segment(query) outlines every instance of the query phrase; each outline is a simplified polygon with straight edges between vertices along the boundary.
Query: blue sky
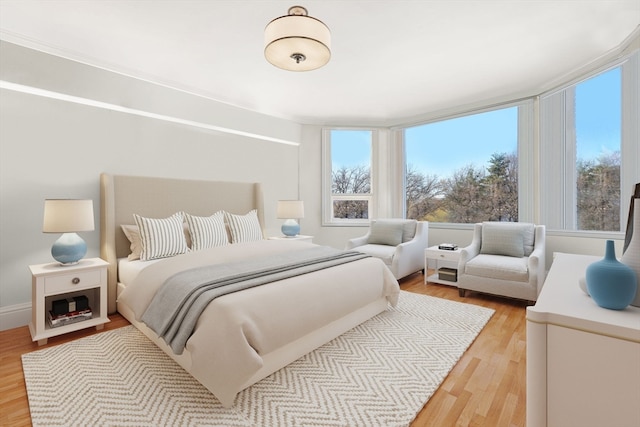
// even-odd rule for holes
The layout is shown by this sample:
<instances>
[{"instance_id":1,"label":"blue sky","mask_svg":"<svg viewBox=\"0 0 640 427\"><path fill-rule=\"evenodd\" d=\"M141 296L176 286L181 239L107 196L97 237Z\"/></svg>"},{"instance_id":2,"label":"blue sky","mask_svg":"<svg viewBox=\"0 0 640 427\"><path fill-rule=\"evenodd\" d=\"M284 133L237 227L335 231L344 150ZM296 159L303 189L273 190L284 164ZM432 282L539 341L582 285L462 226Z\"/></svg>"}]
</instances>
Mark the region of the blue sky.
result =
<instances>
[{"instance_id":1,"label":"blue sky","mask_svg":"<svg viewBox=\"0 0 640 427\"><path fill-rule=\"evenodd\" d=\"M405 135L405 145L407 164L424 173L446 177L456 170L471 164L477 167L485 167L493 153L502 153L511 154L517 150L517 106L499 110L452 119L407 129Z\"/></svg>"},{"instance_id":2,"label":"blue sky","mask_svg":"<svg viewBox=\"0 0 640 427\"><path fill-rule=\"evenodd\" d=\"M485 167L493 153L514 153L517 148L517 107L503 109L429 124L407 129L405 134L407 163L423 173L445 177L449 176L452 172L470 164L480 167ZM576 88L576 130L578 145L578 158L595 159L602 154L620 150L620 116L621 112L620 69L617 68L581 83ZM332 136L332 158L343 166L369 165L369 131L363 131L333 131ZM351 137L350 143L346 135Z\"/></svg>"},{"instance_id":3,"label":"blue sky","mask_svg":"<svg viewBox=\"0 0 640 427\"><path fill-rule=\"evenodd\" d=\"M584 82L576 86L576 122L577 154L580 159L596 159L600 155L620 150L621 132L621 73L619 67Z\"/></svg>"}]
</instances>

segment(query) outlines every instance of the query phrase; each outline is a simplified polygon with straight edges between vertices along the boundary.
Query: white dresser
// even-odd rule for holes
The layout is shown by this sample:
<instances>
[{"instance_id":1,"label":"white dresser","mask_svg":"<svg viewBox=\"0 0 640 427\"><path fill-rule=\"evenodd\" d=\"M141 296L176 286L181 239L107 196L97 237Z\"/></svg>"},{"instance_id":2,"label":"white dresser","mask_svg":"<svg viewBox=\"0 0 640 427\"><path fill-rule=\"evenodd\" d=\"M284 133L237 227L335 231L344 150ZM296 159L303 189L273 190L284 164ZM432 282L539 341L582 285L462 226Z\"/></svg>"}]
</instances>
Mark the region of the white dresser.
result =
<instances>
[{"instance_id":1,"label":"white dresser","mask_svg":"<svg viewBox=\"0 0 640 427\"><path fill-rule=\"evenodd\" d=\"M585 271L588 265L603 258L598 257L556 253L550 270L535 306L527 307L527 427L552 427L593 426L640 427L640 308L631 306L619 311L601 308L579 288L578 281Z\"/></svg>"}]
</instances>

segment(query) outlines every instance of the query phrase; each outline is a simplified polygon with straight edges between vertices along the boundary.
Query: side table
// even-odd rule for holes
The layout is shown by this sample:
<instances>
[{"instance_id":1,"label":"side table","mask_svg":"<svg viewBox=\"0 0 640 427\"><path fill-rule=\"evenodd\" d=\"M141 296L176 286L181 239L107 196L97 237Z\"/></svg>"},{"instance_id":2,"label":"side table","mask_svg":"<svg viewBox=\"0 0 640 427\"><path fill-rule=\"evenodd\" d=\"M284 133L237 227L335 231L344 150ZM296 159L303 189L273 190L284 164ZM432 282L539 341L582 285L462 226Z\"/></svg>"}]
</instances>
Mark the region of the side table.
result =
<instances>
[{"instance_id":1,"label":"side table","mask_svg":"<svg viewBox=\"0 0 640 427\"><path fill-rule=\"evenodd\" d=\"M49 263L29 266L32 276L32 318L29 327L33 341L38 341L39 346L47 343L48 338L77 330L95 326L98 330L103 328L104 323L110 322L107 316L107 262L99 258L81 259L77 264L70 266L63 266L58 263ZM93 316L89 319L52 328L47 319L47 314L51 307L54 300L69 298L82 295L86 296Z\"/></svg>"},{"instance_id":2,"label":"side table","mask_svg":"<svg viewBox=\"0 0 640 427\"><path fill-rule=\"evenodd\" d=\"M453 281L443 280L439 279L438 272L439 268L445 267L457 269L457 265L460 257L461 249L459 248L455 250L440 250L437 245L425 249L425 276L424 283L426 284L429 282L457 286L457 283ZM431 275L427 276L426 273L428 270L428 260L435 260L435 273Z\"/></svg>"}]
</instances>

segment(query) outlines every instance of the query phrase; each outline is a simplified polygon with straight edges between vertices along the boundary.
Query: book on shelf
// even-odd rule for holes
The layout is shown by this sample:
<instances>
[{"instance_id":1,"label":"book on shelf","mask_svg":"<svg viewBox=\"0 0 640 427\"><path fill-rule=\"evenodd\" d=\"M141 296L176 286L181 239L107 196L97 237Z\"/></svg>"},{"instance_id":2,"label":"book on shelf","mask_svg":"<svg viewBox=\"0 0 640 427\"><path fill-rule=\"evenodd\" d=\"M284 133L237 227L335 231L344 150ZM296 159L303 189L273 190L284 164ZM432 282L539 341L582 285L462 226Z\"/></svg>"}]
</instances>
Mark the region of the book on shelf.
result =
<instances>
[{"instance_id":1,"label":"book on shelf","mask_svg":"<svg viewBox=\"0 0 640 427\"><path fill-rule=\"evenodd\" d=\"M54 314L52 310L47 313L48 322L51 327L57 327L79 322L93 318L92 317L92 310L88 308L84 310L75 311L62 314Z\"/></svg>"},{"instance_id":2,"label":"book on shelf","mask_svg":"<svg viewBox=\"0 0 640 427\"><path fill-rule=\"evenodd\" d=\"M450 243L441 243L438 247L438 249L443 250L449 250L453 251L458 249L458 245Z\"/></svg>"}]
</instances>

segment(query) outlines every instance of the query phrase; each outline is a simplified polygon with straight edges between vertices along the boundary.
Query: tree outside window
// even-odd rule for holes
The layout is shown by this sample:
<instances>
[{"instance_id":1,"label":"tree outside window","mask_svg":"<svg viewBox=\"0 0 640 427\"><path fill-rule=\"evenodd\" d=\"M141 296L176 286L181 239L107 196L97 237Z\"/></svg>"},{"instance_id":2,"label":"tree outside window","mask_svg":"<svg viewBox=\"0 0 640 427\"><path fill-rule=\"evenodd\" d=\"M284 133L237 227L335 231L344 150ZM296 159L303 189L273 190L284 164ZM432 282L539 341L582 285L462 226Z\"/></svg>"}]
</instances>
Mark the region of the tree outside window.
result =
<instances>
[{"instance_id":1,"label":"tree outside window","mask_svg":"<svg viewBox=\"0 0 640 427\"><path fill-rule=\"evenodd\" d=\"M372 196L371 161L373 130L330 130L331 172L331 220L365 220L370 218L371 194Z\"/></svg>"},{"instance_id":2,"label":"tree outside window","mask_svg":"<svg viewBox=\"0 0 640 427\"><path fill-rule=\"evenodd\" d=\"M518 134L518 106L502 109L465 116L406 129L404 138L406 158L405 193L406 217L433 222L460 223L472 223L484 221L518 221L518 160L517 156Z\"/></svg>"},{"instance_id":3,"label":"tree outside window","mask_svg":"<svg viewBox=\"0 0 640 427\"><path fill-rule=\"evenodd\" d=\"M620 217L620 200L621 184L620 180L621 152L621 71L618 67L576 85L574 104L576 147L576 192L577 230L619 231L621 226Z\"/></svg>"}]
</instances>

